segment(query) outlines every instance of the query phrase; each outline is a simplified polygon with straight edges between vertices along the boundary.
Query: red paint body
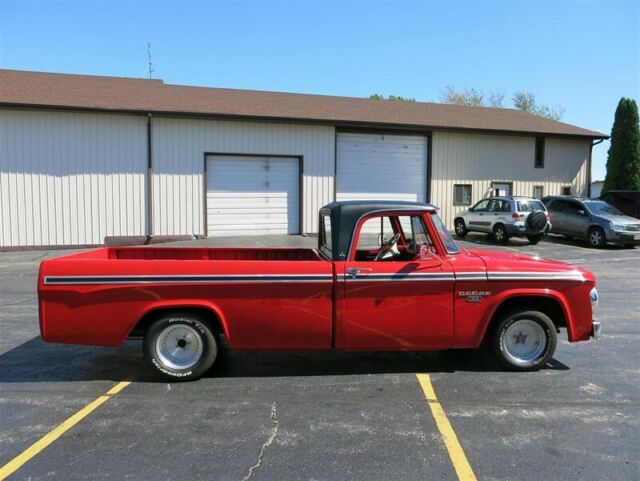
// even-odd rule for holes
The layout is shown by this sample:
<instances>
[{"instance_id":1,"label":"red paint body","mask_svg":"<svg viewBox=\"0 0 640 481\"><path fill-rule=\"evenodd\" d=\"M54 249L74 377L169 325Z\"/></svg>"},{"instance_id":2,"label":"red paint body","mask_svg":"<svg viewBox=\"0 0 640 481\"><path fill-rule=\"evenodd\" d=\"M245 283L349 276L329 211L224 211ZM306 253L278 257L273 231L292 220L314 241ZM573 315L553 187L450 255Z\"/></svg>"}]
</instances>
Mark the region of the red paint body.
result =
<instances>
[{"instance_id":1,"label":"red paint body","mask_svg":"<svg viewBox=\"0 0 640 481\"><path fill-rule=\"evenodd\" d=\"M143 316L158 309L175 308L204 308L218 318L231 349L260 350L417 350L478 347L494 313L504 301L515 296L531 296L556 300L563 311L570 341L588 340L592 332L592 314L589 293L595 284L595 277L589 271L561 263L516 254L466 249L456 254L447 254L433 227L430 214L423 214L424 222L435 241L435 251L427 257L410 261L379 262L355 260L355 252L345 261L326 261L315 249L173 248L104 248L42 261L38 284L41 335L44 341L112 346L120 346ZM402 280L351 280L345 272L353 266L373 275L420 274L450 277L425 283L410 277ZM574 275L581 279L543 280L526 278L537 273ZM479 301L469 302L469 293L484 292ZM493 279L509 273L517 273L518 279ZM475 279L463 278L464 273L474 273ZM162 276L163 282L156 282L154 276ZM105 283L90 276L108 279ZM61 279L65 284L51 284Z\"/></svg>"}]
</instances>

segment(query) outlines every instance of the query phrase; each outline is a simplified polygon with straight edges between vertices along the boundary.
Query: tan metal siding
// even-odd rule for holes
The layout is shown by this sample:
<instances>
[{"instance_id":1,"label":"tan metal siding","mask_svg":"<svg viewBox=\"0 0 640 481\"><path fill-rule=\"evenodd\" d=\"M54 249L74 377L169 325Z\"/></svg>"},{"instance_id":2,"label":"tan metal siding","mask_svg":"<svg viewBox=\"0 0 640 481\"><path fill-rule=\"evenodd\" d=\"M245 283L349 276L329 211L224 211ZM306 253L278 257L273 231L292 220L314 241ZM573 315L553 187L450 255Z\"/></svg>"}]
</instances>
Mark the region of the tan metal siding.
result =
<instances>
[{"instance_id":1,"label":"tan metal siding","mask_svg":"<svg viewBox=\"0 0 640 481\"><path fill-rule=\"evenodd\" d=\"M333 182L335 147L335 127L225 121L154 118L153 123L153 230L155 235L202 235L206 233L204 222L204 201L203 182L205 153L223 153L256 155L265 154L289 156L304 156L303 186L303 232L313 232L317 230L317 214L320 207L333 200Z\"/></svg>"},{"instance_id":2,"label":"tan metal siding","mask_svg":"<svg viewBox=\"0 0 640 481\"><path fill-rule=\"evenodd\" d=\"M453 228L453 219L457 213L466 210L469 206L453 206L453 190L455 184L472 184L472 203L491 195L491 182L513 182L513 195L533 196L534 185L544 185L544 195L560 194L563 186L571 186L573 195L587 195L588 161L590 149L590 140L547 138L545 148L545 166L541 169L534 168L535 136L522 136L434 132L432 138L432 188L431 201L441 208L441 216L449 228Z\"/></svg>"},{"instance_id":3,"label":"tan metal siding","mask_svg":"<svg viewBox=\"0 0 640 481\"><path fill-rule=\"evenodd\" d=\"M0 246L102 244L105 236L122 235L145 235L145 225L146 119L132 116L77 113L19 111L21 110L0 110Z\"/></svg>"}]
</instances>

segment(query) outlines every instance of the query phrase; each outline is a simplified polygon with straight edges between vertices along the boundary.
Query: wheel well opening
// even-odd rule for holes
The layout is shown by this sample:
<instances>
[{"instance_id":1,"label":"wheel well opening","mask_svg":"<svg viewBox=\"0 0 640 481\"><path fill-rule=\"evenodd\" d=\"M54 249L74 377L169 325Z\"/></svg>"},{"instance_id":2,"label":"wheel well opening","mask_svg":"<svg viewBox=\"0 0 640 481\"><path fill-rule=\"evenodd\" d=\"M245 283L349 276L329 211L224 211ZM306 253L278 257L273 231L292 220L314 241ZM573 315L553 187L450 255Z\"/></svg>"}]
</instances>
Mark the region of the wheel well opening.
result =
<instances>
[{"instance_id":1,"label":"wheel well opening","mask_svg":"<svg viewBox=\"0 0 640 481\"><path fill-rule=\"evenodd\" d=\"M534 310L539 311L547 315L552 321L557 328L566 327L566 320L564 312L559 302L553 298L538 296L519 296L509 298L502 303L494 313L485 334L488 334L493 326L503 318L507 313L516 309L521 310Z\"/></svg>"},{"instance_id":2,"label":"wheel well opening","mask_svg":"<svg viewBox=\"0 0 640 481\"><path fill-rule=\"evenodd\" d=\"M129 338L144 337L146 331L151 324L160 317L168 313L175 312L195 314L202 317L216 335L224 334L220 320L217 314L213 311L207 308L199 307L167 307L152 310L145 314L136 324L128 336Z\"/></svg>"}]
</instances>

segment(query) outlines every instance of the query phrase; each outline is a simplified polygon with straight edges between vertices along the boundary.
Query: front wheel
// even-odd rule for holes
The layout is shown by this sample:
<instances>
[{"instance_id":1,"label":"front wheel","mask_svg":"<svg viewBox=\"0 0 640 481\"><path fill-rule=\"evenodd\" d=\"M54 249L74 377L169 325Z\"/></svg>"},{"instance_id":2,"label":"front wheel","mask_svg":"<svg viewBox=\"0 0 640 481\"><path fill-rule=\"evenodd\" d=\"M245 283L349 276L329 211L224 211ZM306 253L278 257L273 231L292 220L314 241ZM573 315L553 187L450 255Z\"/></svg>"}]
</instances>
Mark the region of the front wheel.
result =
<instances>
[{"instance_id":1,"label":"front wheel","mask_svg":"<svg viewBox=\"0 0 640 481\"><path fill-rule=\"evenodd\" d=\"M154 368L166 378L176 381L194 380L202 376L215 362L218 352L218 344L215 336L203 318L195 314L186 312L173 312L162 315L148 328L144 338L143 350L148 361Z\"/></svg>"},{"instance_id":2,"label":"front wheel","mask_svg":"<svg viewBox=\"0 0 640 481\"><path fill-rule=\"evenodd\" d=\"M455 220L454 225L455 232L458 237L462 239L465 237L468 232L464 220L461 218L459 218Z\"/></svg>"},{"instance_id":3,"label":"front wheel","mask_svg":"<svg viewBox=\"0 0 640 481\"><path fill-rule=\"evenodd\" d=\"M519 371L529 371L538 370L550 360L555 352L557 341L556 329L550 318L542 312L531 310L518 310L510 313L502 318L489 333L489 342L491 350L500 362L510 370Z\"/></svg>"},{"instance_id":4,"label":"front wheel","mask_svg":"<svg viewBox=\"0 0 640 481\"><path fill-rule=\"evenodd\" d=\"M606 237L604 231L599 227L593 227L589 229L587 236L587 240L590 246L596 248L601 248L605 246L606 242Z\"/></svg>"}]
</instances>

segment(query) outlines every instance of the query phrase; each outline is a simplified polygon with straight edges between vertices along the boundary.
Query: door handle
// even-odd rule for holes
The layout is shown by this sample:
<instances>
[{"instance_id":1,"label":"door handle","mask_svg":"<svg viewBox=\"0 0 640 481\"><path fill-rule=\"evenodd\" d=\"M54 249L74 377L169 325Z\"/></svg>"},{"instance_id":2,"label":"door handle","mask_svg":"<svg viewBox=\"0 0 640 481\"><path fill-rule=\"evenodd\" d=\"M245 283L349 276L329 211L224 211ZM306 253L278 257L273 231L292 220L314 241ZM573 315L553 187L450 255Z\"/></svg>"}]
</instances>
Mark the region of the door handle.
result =
<instances>
[{"instance_id":1,"label":"door handle","mask_svg":"<svg viewBox=\"0 0 640 481\"><path fill-rule=\"evenodd\" d=\"M367 275L371 273L373 269L369 268L357 268L351 267L353 268L347 268L346 271L347 275L352 279L356 279L358 275Z\"/></svg>"}]
</instances>

